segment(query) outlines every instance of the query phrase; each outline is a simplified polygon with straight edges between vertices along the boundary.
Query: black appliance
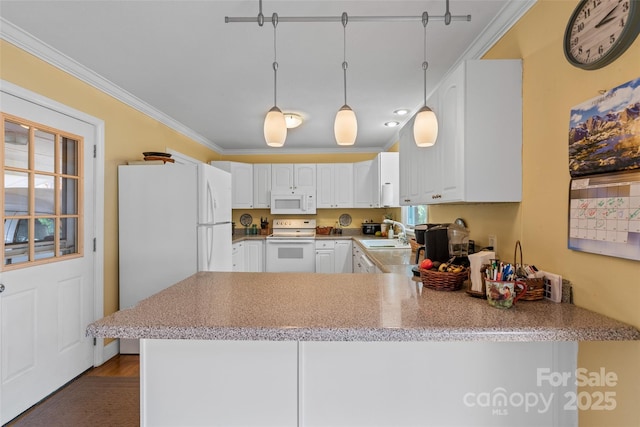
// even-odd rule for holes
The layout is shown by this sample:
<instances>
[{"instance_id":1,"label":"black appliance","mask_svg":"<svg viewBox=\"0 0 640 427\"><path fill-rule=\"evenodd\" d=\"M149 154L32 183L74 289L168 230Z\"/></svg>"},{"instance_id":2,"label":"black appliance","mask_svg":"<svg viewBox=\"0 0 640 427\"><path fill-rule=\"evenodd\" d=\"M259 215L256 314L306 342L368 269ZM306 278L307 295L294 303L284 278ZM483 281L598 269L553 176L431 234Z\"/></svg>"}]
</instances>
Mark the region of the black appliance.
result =
<instances>
[{"instance_id":1,"label":"black appliance","mask_svg":"<svg viewBox=\"0 0 640 427\"><path fill-rule=\"evenodd\" d=\"M425 257L430 259L433 261L445 262L449 260L449 253L447 228L450 224L444 223L446 224L420 224L415 226L414 230L417 244L421 245L416 251L415 263L418 264L420 253L424 251Z\"/></svg>"},{"instance_id":2,"label":"black appliance","mask_svg":"<svg viewBox=\"0 0 640 427\"><path fill-rule=\"evenodd\" d=\"M362 234L369 235L375 235L376 232L380 232L381 230L381 224L379 223L362 223Z\"/></svg>"}]
</instances>

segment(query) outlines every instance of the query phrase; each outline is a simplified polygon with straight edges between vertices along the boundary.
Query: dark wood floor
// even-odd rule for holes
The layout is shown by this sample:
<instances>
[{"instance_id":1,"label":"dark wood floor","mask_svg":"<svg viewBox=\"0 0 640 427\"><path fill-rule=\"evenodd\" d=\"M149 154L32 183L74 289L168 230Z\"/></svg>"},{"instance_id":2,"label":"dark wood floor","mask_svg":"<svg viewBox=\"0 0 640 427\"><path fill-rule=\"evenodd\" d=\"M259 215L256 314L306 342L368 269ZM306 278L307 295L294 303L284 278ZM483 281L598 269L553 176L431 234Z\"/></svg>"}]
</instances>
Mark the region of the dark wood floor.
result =
<instances>
[{"instance_id":1,"label":"dark wood floor","mask_svg":"<svg viewBox=\"0 0 640 427\"><path fill-rule=\"evenodd\" d=\"M85 375L92 376L130 377L139 377L139 355L117 355L100 366L92 369L91 369L85 373Z\"/></svg>"},{"instance_id":2,"label":"dark wood floor","mask_svg":"<svg viewBox=\"0 0 640 427\"><path fill-rule=\"evenodd\" d=\"M78 377L104 377L135 378L139 379L140 373L138 355L117 355L100 366L89 369ZM4 426L27 426L31 423L27 420L32 420L37 413L42 412L50 400L55 397L59 398L69 393L68 388L65 386L40 402ZM76 409L73 404L63 409L72 412ZM109 419L107 417L102 420L106 426L111 426ZM130 386L131 382L129 380L127 383L123 383L123 387ZM138 425L137 419L140 415L136 415L136 421L130 425ZM54 422L55 425L64 425L57 422ZM138 379L137 384L140 384ZM44 424L37 424L39 426Z\"/></svg>"}]
</instances>

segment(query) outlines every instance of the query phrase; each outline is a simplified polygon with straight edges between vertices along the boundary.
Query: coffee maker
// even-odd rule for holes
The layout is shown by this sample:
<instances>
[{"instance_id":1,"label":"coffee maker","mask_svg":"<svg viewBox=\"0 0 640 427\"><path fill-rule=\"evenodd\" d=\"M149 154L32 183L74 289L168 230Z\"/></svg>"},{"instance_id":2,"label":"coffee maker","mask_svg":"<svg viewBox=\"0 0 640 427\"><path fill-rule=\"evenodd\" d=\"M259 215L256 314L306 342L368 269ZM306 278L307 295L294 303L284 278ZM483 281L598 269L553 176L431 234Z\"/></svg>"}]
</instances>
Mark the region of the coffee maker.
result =
<instances>
[{"instance_id":1,"label":"coffee maker","mask_svg":"<svg viewBox=\"0 0 640 427\"><path fill-rule=\"evenodd\" d=\"M415 264L419 263L420 253L424 251L424 257L433 261L446 262L454 258L454 263L459 264L468 265L469 241L468 237L470 232L465 227L455 223L445 223L441 224L423 224L415 226L416 241L420 246L416 251L416 255Z\"/></svg>"}]
</instances>

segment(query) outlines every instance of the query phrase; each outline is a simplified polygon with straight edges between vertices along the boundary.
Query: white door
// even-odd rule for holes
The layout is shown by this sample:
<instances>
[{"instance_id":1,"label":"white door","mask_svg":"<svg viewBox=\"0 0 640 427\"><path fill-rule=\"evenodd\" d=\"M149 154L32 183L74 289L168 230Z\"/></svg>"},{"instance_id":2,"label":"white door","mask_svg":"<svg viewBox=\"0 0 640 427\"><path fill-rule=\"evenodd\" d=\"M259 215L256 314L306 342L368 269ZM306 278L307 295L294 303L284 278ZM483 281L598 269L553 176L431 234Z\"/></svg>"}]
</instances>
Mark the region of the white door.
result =
<instances>
[{"instance_id":1,"label":"white door","mask_svg":"<svg viewBox=\"0 0 640 427\"><path fill-rule=\"evenodd\" d=\"M4 290L0 295L0 424L7 422L93 365L94 357L93 339L85 336L85 327L95 319L94 304L94 255L93 239L95 234L94 223L94 161L93 156L96 131L96 126L60 113L49 107L59 105L52 102L45 107L13 95L3 89L0 93L0 105L3 112L42 125L80 136L84 141L84 171L83 198L78 198L85 203L77 208L84 218L83 230L79 230L77 235L84 237L76 243L83 256L71 259L15 269L7 269L3 259L0 281L4 286ZM5 153L5 139L3 138L1 153Z\"/></svg>"}]
</instances>

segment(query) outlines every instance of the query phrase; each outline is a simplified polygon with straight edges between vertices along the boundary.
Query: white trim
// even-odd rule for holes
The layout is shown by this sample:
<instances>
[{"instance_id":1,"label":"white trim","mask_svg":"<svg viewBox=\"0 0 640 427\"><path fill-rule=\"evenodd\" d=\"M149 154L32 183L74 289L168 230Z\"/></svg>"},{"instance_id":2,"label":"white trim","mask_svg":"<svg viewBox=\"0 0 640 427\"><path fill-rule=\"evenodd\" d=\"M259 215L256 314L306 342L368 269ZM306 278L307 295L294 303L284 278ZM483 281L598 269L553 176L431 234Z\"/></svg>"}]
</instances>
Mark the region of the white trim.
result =
<instances>
[{"instance_id":1,"label":"white trim","mask_svg":"<svg viewBox=\"0 0 640 427\"><path fill-rule=\"evenodd\" d=\"M138 98L81 64L65 55L14 24L0 17L0 38L5 40L94 87L193 140L223 155L270 154L278 153L287 154L356 153L384 151L397 142L397 138L387 143L383 149L368 147L345 149L338 146L320 150L316 149L290 149L286 147L277 151L267 147L261 150L233 149L224 149L207 138ZM477 59L481 57L535 4L537 0L518 0L507 2L498 14L453 65L443 79L462 62L467 59Z\"/></svg>"},{"instance_id":2,"label":"white trim","mask_svg":"<svg viewBox=\"0 0 640 427\"><path fill-rule=\"evenodd\" d=\"M94 127L94 136L96 147L96 158L94 162L94 226L93 235L97 240L96 250L93 254L94 260L94 307L93 311L95 320L103 317L104 313L104 141L104 121L58 102L4 80L0 80L0 91L84 122ZM98 340L94 349L94 365L100 365L103 361L103 345L102 340Z\"/></svg>"},{"instance_id":3,"label":"white trim","mask_svg":"<svg viewBox=\"0 0 640 427\"><path fill-rule=\"evenodd\" d=\"M172 155L172 157L175 161L176 164L191 165L195 165L203 163L199 160L169 148L166 148L166 152Z\"/></svg>"}]
</instances>

